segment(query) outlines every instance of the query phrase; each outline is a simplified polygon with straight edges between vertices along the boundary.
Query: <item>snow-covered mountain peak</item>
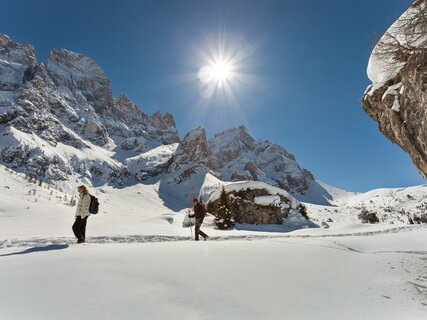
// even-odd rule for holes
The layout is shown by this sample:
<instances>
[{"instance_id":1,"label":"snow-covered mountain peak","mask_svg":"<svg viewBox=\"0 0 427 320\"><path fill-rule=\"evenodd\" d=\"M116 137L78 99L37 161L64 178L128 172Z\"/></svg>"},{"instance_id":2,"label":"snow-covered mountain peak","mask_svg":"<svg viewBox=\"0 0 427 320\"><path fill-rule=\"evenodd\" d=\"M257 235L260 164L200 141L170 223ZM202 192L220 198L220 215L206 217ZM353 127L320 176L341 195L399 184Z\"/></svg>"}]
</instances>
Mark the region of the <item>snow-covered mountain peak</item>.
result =
<instances>
[{"instance_id":1,"label":"snow-covered mountain peak","mask_svg":"<svg viewBox=\"0 0 427 320\"><path fill-rule=\"evenodd\" d=\"M83 54L74 52L66 49L59 49L61 50L52 49L48 59L46 65L51 64L55 64L60 65L64 72L67 72L69 76L74 78L83 77L92 77L97 76L102 77L106 77L105 73L101 68L95 61L90 58L83 55Z\"/></svg>"},{"instance_id":2,"label":"snow-covered mountain peak","mask_svg":"<svg viewBox=\"0 0 427 320\"><path fill-rule=\"evenodd\" d=\"M238 128L232 128L225 131L221 133L216 134L213 138L209 140L209 146L213 153L218 153L222 150L226 158L223 160L230 160L238 155L242 151L247 150L252 148L255 141L250 135L246 127L242 125ZM238 151L231 154L227 153L227 151Z\"/></svg>"},{"instance_id":3,"label":"snow-covered mountain peak","mask_svg":"<svg viewBox=\"0 0 427 320\"><path fill-rule=\"evenodd\" d=\"M91 59L81 54L62 49L58 51L53 49L50 54L45 66L47 72L54 82L59 87L65 87L69 89L74 93L78 90L98 113L107 114L111 113L114 105L114 101L109 80L102 69Z\"/></svg>"},{"instance_id":4,"label":"snow-covered mountain peak","mask_svg":"<svg viewBox=\"0 0 427 320\"><path fill-rule=\"evenodd\" d=\"M37 61L36 60L34 48L31 44L20 44L14 41L8 36L0 33L0 55L6 60L18 63L35 65Z\"/></svg>"},{"instance_id":5,"label":"snow-covered mountain peak","mask_svg":"<svg viewBox=\"0 0 427 320\"><path fill-rule=\"evenodd\" d=\"M209 157L209 153L205 130L205 129L201 127L197 127L186 134L186 135L179 145L172 159L172 163L169 168L169 171L172 172L183 167L191 166L195 164L198 165L207 163Z\"/></svg>"},{"instance_id":6,"label":"snow-covered mountain peak","mask_svg":"<svg viewBox=\"0 0 427 320\"><path fill-rule=\"evenodd\" d=\"M34 49L29 45L19 45L6 36L2 36L0 42L0 132L0 161L8 166L42 180L53 182L82 180L90 184L110 183L118 186L129 180L139 181L138 175L133 176L127 169L125 160L163 145L170 145L180 141L173 116L169 113L162 115L159 111L152 116L146 114L125 95L114 100L109 80L102 69L92 59L65 49L52 50L46 64L36 64Z\"/></svg>"},{"instance_id":7,"label":"snow-covered mountain peak","mask_svg":"<svg viewBox=\"0 0 427 320\"><path fill-rule=\"evenodd\" d=\"M9 91L15 90L31 79L35 72L35 67L37 63L34 48L28 44L21 45L13 41L6 35L0 33L0 90Z\"/></svg>"}]
</instances>

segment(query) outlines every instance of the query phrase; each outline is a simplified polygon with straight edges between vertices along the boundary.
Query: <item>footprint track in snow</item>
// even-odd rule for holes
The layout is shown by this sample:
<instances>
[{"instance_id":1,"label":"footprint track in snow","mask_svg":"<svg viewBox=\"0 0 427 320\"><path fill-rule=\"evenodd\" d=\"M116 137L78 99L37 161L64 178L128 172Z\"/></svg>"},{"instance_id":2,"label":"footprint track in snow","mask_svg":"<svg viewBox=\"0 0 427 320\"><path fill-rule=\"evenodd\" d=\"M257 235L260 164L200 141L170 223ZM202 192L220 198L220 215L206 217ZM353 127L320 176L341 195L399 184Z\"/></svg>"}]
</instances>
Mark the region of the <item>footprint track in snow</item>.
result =
<instances>
[{"instance_id":1,"label":"footprint track in snow","mask_svg":"<svg viewBox=\"0 0 427 320\"><path fill-rule=\"evenodd\" d=\"M253 235L211 236L208 241L220 241L243 240L251 241L256 240L282 239L291 238L332 238L347 237L370 236L403 232L408 232L426 228L425 226L401 226L384 230L350 233L327 234L321 235L301 235L291 234L259 235L260 234ZM100 244L111 243L144 243L163 242L188 241L192 239L187 236L150 235L117 235L115 236L95 236L87 238L88 243ZM63 244L75 244L75 238L59 237L53 238L41 238L0 240L0 249L4 249L18 247L30 247ZM419 254L426 254L427 252L409 252ZM348 250L358 252L357 250L351 248L347 248ZM409 253L406 250L401 252Z\"/></svg>"}]
</instances>

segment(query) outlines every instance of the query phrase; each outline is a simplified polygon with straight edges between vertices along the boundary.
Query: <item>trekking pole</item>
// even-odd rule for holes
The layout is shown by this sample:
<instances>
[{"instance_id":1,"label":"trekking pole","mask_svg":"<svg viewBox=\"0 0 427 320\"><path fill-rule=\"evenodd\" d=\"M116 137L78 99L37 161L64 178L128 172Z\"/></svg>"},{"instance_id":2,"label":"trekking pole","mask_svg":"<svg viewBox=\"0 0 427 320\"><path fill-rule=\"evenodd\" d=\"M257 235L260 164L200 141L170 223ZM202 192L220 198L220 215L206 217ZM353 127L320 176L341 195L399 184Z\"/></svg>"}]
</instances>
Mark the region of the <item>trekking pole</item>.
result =
<instances>
[{"instance_id":1,"label":"trekking pole","mask_svg":"<svg viewBox=\"0 0 427 320\"><path fill-rule=\"evenodd\" d=\"M188 218L190 225L191 240L193 240L192 224L192 222L189 216L189 215L188 213Z\"/></svg>"}]
</instances>

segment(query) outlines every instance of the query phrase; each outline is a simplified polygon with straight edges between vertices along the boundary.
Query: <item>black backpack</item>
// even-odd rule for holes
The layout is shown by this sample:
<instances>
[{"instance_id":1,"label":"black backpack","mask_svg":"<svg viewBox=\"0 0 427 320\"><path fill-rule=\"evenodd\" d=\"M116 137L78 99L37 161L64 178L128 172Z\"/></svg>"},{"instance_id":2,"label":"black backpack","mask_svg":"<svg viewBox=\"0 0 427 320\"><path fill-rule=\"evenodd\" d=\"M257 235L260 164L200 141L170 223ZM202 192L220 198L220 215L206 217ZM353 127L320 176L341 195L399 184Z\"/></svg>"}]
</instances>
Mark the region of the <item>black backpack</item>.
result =
<instances>
[{"instance_id":1,"label":"black backpack","mask_svg":"<svg viewBox=\"0 0 427 320\"><path fill-rule=\"evenodd\" d=\"M98 198L90 194L91 200L89 208L89 213L92 214L97 214L99 210L99 205Z\"/></svg>"}]
</instances>

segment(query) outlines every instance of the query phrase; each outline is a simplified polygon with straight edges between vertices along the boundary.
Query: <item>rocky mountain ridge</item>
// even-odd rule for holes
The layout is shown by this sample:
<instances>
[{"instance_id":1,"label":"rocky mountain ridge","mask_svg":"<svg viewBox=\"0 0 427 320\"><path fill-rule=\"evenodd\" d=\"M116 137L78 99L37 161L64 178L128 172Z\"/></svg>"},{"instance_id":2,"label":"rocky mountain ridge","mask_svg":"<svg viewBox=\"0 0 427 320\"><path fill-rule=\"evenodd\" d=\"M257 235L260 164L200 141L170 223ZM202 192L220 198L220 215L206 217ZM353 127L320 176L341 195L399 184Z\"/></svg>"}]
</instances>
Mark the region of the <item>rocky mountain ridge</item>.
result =
<instances>
[{"instance_id":1,"label":"rocky mountain ridge","mask_svg":"<svg viewBox=\"0 0 427 320\"><path fill-rule=\"evenodd\" d=\"M218 134L208 140L204 129L200 127L193 130L184 137L172 158L169 168L169 184L189 184L194 187L194 178L198 181L196 190L203 184L204 175L208 172L224 181L260 181L288 191L298 199L326 205L331 196L315 179L309 171L300 167L294 156L282 147L274 143L264 140L257 141L250 136L246 127L241 127L230 129Z\"/></svg>"},{"instance_id":2,"label":"rocky mountain ridge","mask_svg":"<svg viewBox=\"0 0 427 320\"><path fill-rule=\"evenodd\" d=\"M244 126L220 133L208 140L203 128L195 128L180 141L174 118L171 113L147 115L124 94L117 99L113 97L109 79L104 72L92 59L65 49L51 51L46 63L37 63L34 48L29 44L20 45L5 35L0 36L0 161L8 167L48 182L71 184L83 182L95 185L110 184L122 186L147 180L160 181L162 193L186 199L198 191L208 172L223 180L232 181L252 180L261 181L288 191L297 197L316 202L326 202L329 195L316 181L311 173L299 166L294 156L278 145L267 141L253 139Z\"/></svg>"},{"instance_id":3,"label":"rocky mountain ridge","mask_svg":"<svg viewBox=\"0 0 427 320\"><path fill-rule=\"evenodd\" d=\"M0 35L0 85L2 89L0 92L1 160L10 167L19 169L37 178L52 181L61 181L68 180L70 175L76 175L79 179L93 182L98 179L98 183L109 182L114 179L119 184L133 178L121 161L126 158L162 145L177 143L179 139L174 118L170 113L163 115L158 111L151 116L146 114L123 94L117 100L113 97L109 80L101 69L93 60L82 55L65 50L52 50L46 64L37 64L33 48L29 45L19 45L4 35Z\"/></svg>"}]
</instances>

